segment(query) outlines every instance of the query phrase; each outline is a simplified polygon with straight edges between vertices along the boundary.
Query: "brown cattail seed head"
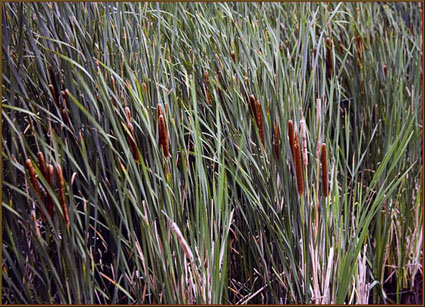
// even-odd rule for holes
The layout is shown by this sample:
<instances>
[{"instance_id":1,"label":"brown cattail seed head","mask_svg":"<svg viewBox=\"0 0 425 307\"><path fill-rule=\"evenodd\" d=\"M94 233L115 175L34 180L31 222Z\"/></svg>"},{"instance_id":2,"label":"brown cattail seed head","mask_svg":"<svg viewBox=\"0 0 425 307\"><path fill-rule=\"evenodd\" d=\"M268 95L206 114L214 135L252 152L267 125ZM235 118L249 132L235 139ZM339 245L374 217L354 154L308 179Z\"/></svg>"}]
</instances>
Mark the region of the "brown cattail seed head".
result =
<instances>
[{"instance_id":1,"label":"brown cattail seed head","mask_svg":"<svg viewBox=\"0 0 425 307\"><path fill-rule=\"evenodd\" d=\"M40 168L45 179L46 178L47 180L47 170L43 153L42 152L38 152L37 155L38 160Z\"/></svg>"},{"instance_id":2,"label":"brown cattail seed head","mask_svg":"<svg viewBox=\"0 0 425 307\"><path fill-rule=\"evenodd\" d=\"M41 192L37 179L35 170L33 165L31 159L27 159L26 161L26 165L34 188L36 192L40 199L42 199L42 195Z\"/></svg>"},{"instance_id":3,"label":"brown cattail seed head","mask_svg":"<svg viewBox=\"0 0 425 307\"><path fill-rule=\"evenodd\" d=\"M326 38L327 56L327 65L329 76L332 77L333 73L332 53L332 42L330 38L328 37Z\"/></svg>"},{"instance_id":4,"label":"brown cattail seed head","mask_svg":"<svg viewBox=\"0 0 425 307\"><path fill-rule=\"evenodd\" d=\"M133 158L135 161L139 161L139 157L138 152L137 145L135 141L135 137L134 128L131 122L128 122L127 125L128 130L130 131L130 135L128 135L128 140L130 147L131 153L132 151Z\"/></svg>"},{"instance_id":5,"label":"brown cattail seed head","mask_svg":"<svg viewBox=\"0 0 425 307\"><path fill-rule=\"evenodd\" d=\"M301 196L303 193L303 187L302 168L301 153L300 146L298 142L295 142L294 148L295 156L295 165L297 184L298 194Z\"/></svg>"},{"instance_id":6,"label":"brown cattail seed head","mask_svg":"<svg viewBox=\"0 0 425 307\"><path fill-rule=\"evenodd\" d=\"M142 82L142 86L144 90L145 93L147 93L147 86L145 82Z\"/></svg>"},{"instance_id":7,"label":"brown cattail seed head","mask_svg":"<svg viewBox=\"0 0 425 307\"><path fill-rule=\"evenodd\" d=\"M58 163L56 166L56 174L58 182L59 190L59 200L63 213L63 215L66 226L69 226L70 224L67 206L66 207L65 192L65 188L64 179L61 167Z\"/></svg>"},{"instance_id":8,"label":"brown cattail seed head","mask_svg":"<svg viewBox=\"0 0 425 307\"><path fill-rule=\"evenodd\" d=\"M47 177L47 181L52 190L53 190L53 184L54 168L50 163L47 167L47 173L48 173ZM49 192L47 195L46 208L50 216L51 218L53 214L53 199Z\"/></svg>"},{"instance_id":9,"label":"brown cattail seed head","mask_svg":"<svg viewBox=\"0 0 425 307\"><path fill-rule=\"evenodd\" d=\"M264 131L262 119L262 115L261 106L259 100L257 100L255 104L255 115L256 121L259 131L260 138L263 146L263 148L265 148L264 133Z\"/></svg>"},{"instance_id":10,"label":"brown cattail seed head","mask_svg":"<svg viewBox=\"0 0 425 307\"><path fill-rule=\"evenodd\" d=\"M169 156L168 137L168 132L165 124L165 120L163 115L160 115L159 118L158 122L159 140L159 145L162 147L164 155L167 158Z\"/></svg>"},{"instance_id":11,"label":"brown cattail seed head","mask_svg":"<svg viewBox=\"0 0 425 307\"><path fill-rule=\"evenodd\" d=\"M326 148L326 144L323 143L321 146L321 155L322 173L322 180L323 190L323 194L325 198L328 196L328 187L327 168L327 159Z\"/></svg>"},{"instance_id":12,"label":"brown cattail seed head","mask_svg":"<svg viewBox=\"0 0 425 307\"><path fill-rule=\"evenodd\" d=\"M130 109L127 107L125 107L124 110L126 115L127 121L127 122L131 123L132 122L132 118Z\"/></svg>"},{"instance_id":13,"label":"brown cattail seed head","mask_svg":"<svg viewBox=\"0 0 425 307\"><path fill-rule=\"evenodd\" d=\"M234 62L236 62L236 59L235 52L233 49L231 52L231 56Z\"/></svg>"},{"instance_id":14,"label":"brown cattail seed head","mask_svg":"<svg viewBox=\"0 0 425 307\"><path fill-rule=\"evenodd\" d=\"M279 161L279 146L280 134L279 127L277 123L277 121L275 118L274 125L274 148L277 160Z\"/></svg>"},{"instance_id":15,"label":"brown cattail seed head","mask_svg":"<svg viewBox=\"0 0 425 307\"><path fill-rule=\"evenodd\" d=\"M55 91L54 86L51 84L48 85L48 86L51 92L51 94L53 98L56 105L58 106L58 102Z\"/></svg>"},{"instance_id":16,"label":"brown cattail seed head","mask_svg":"<svg viewBox=\"0 0 425 307\"><path fill-rule=\"evenodd\" d=\"M162 107L161 104L158 103L157 108L157 118L159 119L160 116L163 115Z\"/></svg>"},{"instance_id":17,"label":"brown cattail seed head","mask_svg":"<svg viewBox=\"0 0 425 307\"><path fill-rule=\"evenodd\" d=\"M385 78L387 75L387 65L385 64L384 63L383 67Z\"/></svg>"}]
</instances>

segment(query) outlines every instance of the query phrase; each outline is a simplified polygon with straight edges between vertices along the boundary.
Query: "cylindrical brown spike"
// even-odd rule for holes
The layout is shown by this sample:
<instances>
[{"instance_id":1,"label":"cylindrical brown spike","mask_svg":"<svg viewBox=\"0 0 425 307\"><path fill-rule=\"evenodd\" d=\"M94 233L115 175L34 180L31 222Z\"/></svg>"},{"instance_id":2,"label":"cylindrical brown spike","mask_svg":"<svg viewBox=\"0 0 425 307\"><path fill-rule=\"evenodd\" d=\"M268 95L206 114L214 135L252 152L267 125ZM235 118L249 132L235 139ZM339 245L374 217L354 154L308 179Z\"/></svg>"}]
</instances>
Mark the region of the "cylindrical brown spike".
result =
<instances>
[{"instance_id":1,"label":"cylindrical brown spike","mask_svg":"<svg viewBox=\"0 0 425 307\"><path fill-rule=\"evenodd\" d=\"M332 53L332 42L330 38L328 37L326 38L327 56L327 66L329 75L331 78L333 74L333 70Z\"/></svg>"},{"instance_id":2,"label":"cylindrical brown spike","mask_svg":"<svg viewBox=\"0 0 425 307\"><path fill-rule=\"evenodd\" d=\"M231 56L234 62L236 62L236 57L235 52L233 49L231 52Z\"/></svg>"},{"instance_id":3,"label":"cylindrical brown spike","mask_svg":"<svg viewBox=\"0 0 425 307\"><path fill-rule=\"evenodd\" d=\"M64 179L61 167L59 164L56 164L56 174L58 182L59 190L59 200L62 210L64 219L66 226L69 226L70 224L67 206L66 207L65 190L65 186Z\"/></svg>"},{"instance_id":4,"label":"cylindrical brown spike","mask_svg":"<svg viewBox=\"0 0 425 307\"><path fill-rule=\"evenodd\" d=\"M294 143L294 128L292 120L289 120L288 123L288 129L289 143L290 145L292 158L294 161L295 163Z\"/></svg>"},{"instance_id":5,"label":"cylindrical brown spike","mask_svg":"<svg viewBox=\"0 0 425 307\"><path fill-rule=\"evenodd\" d=\"M211 104L211 98L209 90L209 75L208 71L205 71L203 77L204 81L204 85L206 98L208 104Z\"/></svg>"},{"instance_id":6,"label":"cylindrical brown spike","mask_svg":"<svg viewBox=\"0 0 425 307\"><path fill-rule=\"evenodd\" d=\"M139 161L139 157L138 152L137 145L135 141L135 137L134 128L131 122L128 122L127 125L128 130L129 128L130 134L129 136L128 134L128 140L130 147L131 153L132 151L133 158L135 161Z\"/></svg>"},{"instance_id":7,"label":"cylindrical brown spike","mask_svg":"<svg viewBox=\"0 0 425 307\"><path fill-rule=\"evenodd\" d=\"M48 84L50 85L48 86L50 90L53 97L54 101L56 105L56 106L60 106L59 105L56 94L54 87L52 84Z\"/></svg>"},{"instance_id":8,"label":"cylindrical brown spike","mask_svg":"<svg viewBox=\"0 0 425 307\"><path fill-rule=\"evenodd\" d=\"M52 190L53 190L53 184L54 168L50 163L47 167L47 171L48 173L47 177L47 181ZM51 195L47 192L46 208L50 216L51 218L53 214L53 199Z\"/></svg>"},{"instance_id":9,"label":"cylindrical brown spike","mask_svg":"<svg viewBox=\"0 0 425 307\"><path fill-rule=\"evenodd\" d=\"M300 147L298 142L295 142L294 146L295 158L295 164L296 174L297 184L298 194L301 196L303 193L303 185L302 170L301 151Z\"/></svg>"},{"instance_id":10,"label":"cylindrical brown spike","mask_svg":"<svg viewBox=\"0 0 425 307\"><path fill-rule=\"evenodd\" d=\"M262 119L262 115L261 106L259 100L257 100L255 104L255 113L256 121L259 131L260 138L263 146L263 148L265 148L264 133L264 131Z\"/></svg>"},{"instance_id":11,"label":"cylindrical brown spike","mask_svg":"<svg viewBox=\"0 0 425 307\"><path fill-rule=\"evenodd\" d=\"M44 178L47 179L47 170L43 153L38 151L37 156L40 168L42 172Z\"/></svg>"},{"instance_id":12,"label":"cylindrical brown spike","mask_svg":"<svg viewBox=\"0 0 425 307\"><path fill-rule=\"evenodd\" d=\"M68 91L66 90L62 90L61 92L65 108L67 105L67 95Z\"/></svg>"},{"instance_id":13,"label":"cylindrical brown spike","mask_svg":"<svg viewBox=\"0 0 425 307\"><path fill-rule=\"evenodd\" d=\"M127 121L128 122L132 123L130 122L132 122L131 112L129 108L127 107L125 107L124 110L126 115Z\"/></svg>"},{"instance_id":14,"label":"cylindrical brown spike","mask_svg":"<svg viewBox=\"0 0 425 307\"><path fill-rule=\"evenodd\" d=\"M26 165L34 188L36 192L40 199L42 199L42 196L40 188L36 177L36 173L33 165L31 159L27 159L26 161Z\"/></svg>"},{"instance_id":15,"label":"cylindrical brown spike","mask_svg":"<svg viewBox=\"0 0 425 307\"><path fill-rule=\"evenodd\" d=\"M279 161L279 146L280 134L279 127L277 123L277 121L275 118L274 125L274 148L277 160Z\"/></svg>"},{"instance_id":16,"label":"cylindrical brown spike","mask_svg":"<svg viewBox=\"0 0 425 307\"><path fill-rule=\"evenodd\" d=\"M158 123L159 141L159 145L162 147L164 155L167 158L169 156L168 137L168 132L165 124L165 120L163 115L160 115L159 118Z\"/></svg>"},{"instance_id":17,"label":"cylindrical brown spike","mask_svg":"<svg viewBox=\"0 0 425 307\"><path fill-rule=\"evenodd\" d=\"M158 103L157 108L157 118L159 119L160 116L163 115L162 107L161 104Z\"/></svg>"},{"instance_id":18,"label":"cylindrical brown spike","mask_svg":"<svg viewBox=\"0 0 425 307\"><path fill-rule=\"evenodd\" d=\"M327 161L326 144L323 143L321 147L321 155L322 173L322 178L323 190L323 194L325 198L328 196L328 187L327 168Z\"/></svg>"}]
</instances>

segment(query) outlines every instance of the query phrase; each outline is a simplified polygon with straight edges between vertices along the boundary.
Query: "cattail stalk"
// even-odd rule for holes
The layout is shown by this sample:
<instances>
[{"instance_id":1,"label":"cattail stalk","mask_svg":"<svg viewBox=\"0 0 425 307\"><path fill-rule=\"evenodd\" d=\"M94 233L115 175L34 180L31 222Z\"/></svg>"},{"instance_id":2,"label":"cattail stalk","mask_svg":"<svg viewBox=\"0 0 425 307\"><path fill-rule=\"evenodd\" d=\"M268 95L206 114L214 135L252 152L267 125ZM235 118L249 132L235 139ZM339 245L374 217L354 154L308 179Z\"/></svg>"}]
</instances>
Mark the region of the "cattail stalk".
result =
<instances>
[{"instance_id":1,"label":"cattail stalk","mask_svg":"<svg viewBox=\"0 0 425 307\"><path fill-rule=\"evenodd\" d=\"M322 173L322 180L323 190L323 194L325 198L328 196L328 187L327 168L327 162L326 145L324 142L321 146L321 155Z\"/></svg>"},{"instance_id":2,"label":"cattail stalk","mask_svg":"<svg viewBox=\"0 0 425 307\"><path fill-rule=\"evenodd\" d=\"M165 120L163 115L160 115L159 118L158 123L159 141L159 145L162 147L163 151L165 157L168 158L169 154L168 137L168 133L167 128L165 124Z\"/></svg>"},{"instance_id":3,"label":"cattail stalk","mask_svg":"<svg viewBox=\"0 0 425 307\"><path fill-rule=\"evenodd\" d=\"M301 151L299 143L295 141L294 147L295 157L295 164L296 174L297 184L298 194L301 196L303 193L303 185L302 170Z\"/></svg>"},{"instance_id":4,"label":"cattail stalk","mask_svg":"<svg viewBox=\"0 0 425 307\"><path fill-rule=\"evenodd\" d=\"M301 120L300 123L301 134L302 140L302 145L303 161L306 168L308 164L307 148L306 137L305 124L305 120Z\"/></svg>"},{"instance_id":5,"label":"cattail stalk","mask_svg":"<svg viewBox=\"0 0 425 307\"><path fill-rule=\"evenodd\" d=\"M53 184L54 168L50 163L47 167L47 181L51 189L53 190ZM53 214L53 199L49 192L48 194L47 192L46 207L46 208L51 218Z\"/></svg>"},{"instance_id":6,"label":"cattail stalk","mask_svg":"<svg viewBox=\"0 0 425 307\"><path fill-rule=\"evenodd\" d=\"M279 127L275 118L274 125L274 148L277 160L279 161L279 146L280 134Z\"/></svg>"},{"instance_id":7,"label":"cattail stalk","mask_svg":"<svg viewBox=\"0 0 425 307\"><path fill-rule=\"evenodd\" d=\"M294 161L295 163L294 143L294 128L292 120L289 120L288 123L288 131L289 143L290 145L292 158Z\"/></svg>"},{"instance_id":8,"label":"cattail stalk","mask_svg":"<svg viewBox=\"0 0 425 307\"><path fill-rule=\"evenodd\" d=\"M69 226L70 224L67 206L66 207L65 192L65 188L64 179L61 167L59 164L56 164L56 174L58 182L59 190L59 200L62 210L64 219L66 226Z\"/></svg>"}]
</instances>

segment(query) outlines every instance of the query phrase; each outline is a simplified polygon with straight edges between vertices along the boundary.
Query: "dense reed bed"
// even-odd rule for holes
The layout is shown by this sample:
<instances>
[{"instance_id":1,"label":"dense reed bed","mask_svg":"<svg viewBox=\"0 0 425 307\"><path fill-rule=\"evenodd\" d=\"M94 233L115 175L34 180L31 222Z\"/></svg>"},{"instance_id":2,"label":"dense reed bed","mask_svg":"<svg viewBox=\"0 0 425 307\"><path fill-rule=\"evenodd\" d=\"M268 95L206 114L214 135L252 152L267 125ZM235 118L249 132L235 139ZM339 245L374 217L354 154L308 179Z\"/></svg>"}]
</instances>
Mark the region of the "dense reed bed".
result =
<instances>
[{"instance_id":1,"label":"dense reed bed","mask_svg":"<svg viewBox=\"0 0 425 307\"><path fill-rule=\"evenodd\" d=\"M331 303L421 303L423 274L422 91L422 5L416 3L28 3L2 3L2 303L7 304L101 304L272 303L276 304Z\"/></svg>"}]
</instances>

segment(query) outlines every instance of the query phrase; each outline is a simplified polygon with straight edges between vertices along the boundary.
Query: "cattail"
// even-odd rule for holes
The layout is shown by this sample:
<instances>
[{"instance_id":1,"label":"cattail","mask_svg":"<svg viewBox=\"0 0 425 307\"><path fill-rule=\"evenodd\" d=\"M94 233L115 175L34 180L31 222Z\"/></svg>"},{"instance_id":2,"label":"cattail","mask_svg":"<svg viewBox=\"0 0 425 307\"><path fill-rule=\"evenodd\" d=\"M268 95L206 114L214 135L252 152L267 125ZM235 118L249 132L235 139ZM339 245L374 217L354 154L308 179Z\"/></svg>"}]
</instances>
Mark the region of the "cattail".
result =
<instances>
[{"instance_id":1,"label":"cattail","mask_svg":"<svg viewBox=\"0 0 425 307\"><path fill-rule=\"evenodd\" d=\"M158 103L157 108L157 118L159 121L159 117L162 115L163 115L162 107L161 104Z\"/></svg>"},{"instance_id":2,"label":"cattail","mask_svg":"<svg viewBox=\"0 0 425 307\"><path fill-rule=\"evenodd\" d=\"M127 107L124 108L125 114L126 114L127 122L131 123L132 121L131 112L129 108Z\"/></svg>"},{"instance_id":3,"label":"cattail","mask_svg":"<svg viewBox=\"0 0 425 307\"><path fill-rule=\"evenodd\" d=\"M66 126L70 127L70 122L68 114L65 108L63 108L62 111L62 117Z\"/></svg>"},{"instance_id":4,"label":"cattail","mask_svg":"<svg viewBox=\"0 0 425 307\"><path fill-rule=\"evenodd\" d=\"M280 134L279 127L275 118L274 125L274 148L277 159L279 162L279 146Z\"/></svg>"},{"instance_id":5,"label":"cattail","mask_svg":"<svg viewBox=\"0 0 425 307\"><path fill-rule=\"evenodd\" d=\"M56 105L59 106L58 99L57 99L55 90L53 85L51 84L48 85L48 86L51 92L51 94L53 98Z\"/></svg>"},{"instance_id":6,"label":"cattail","mask_svg":"<svg viewBox=\"0 0 425 307\"><path fill-rule=\"evenodd\" d=\"M52 190L53 190L53 184L54 168L50 163L47 167L47 181ZM48 194L47 192L46 207L46 208L51 218L53 214L53 199L49 192Z\"/></svg>"},{"instance_id":7,"label":"cattail","mask_svg":"<svg viewBox=\"0 0 425 307\"><path fill-rule=\"evenodd\" d=\"M383 67L385 78L387 75L387 65L385 64L384 63Z\"/></svg>"},{"instance_id":8,"label":"cattail","mask_svg":"<svg viewBox=\"0 0 425 307\"><path fill-rule=\"evenodd\" d=\"M301 134L302 140L302 145L303 161L305 166L307 167L308 163L307 148L306 136L305 125L305 120L301 120L300 123Z\"/></svg>"},{"instance_id":9,"label":"cattail","mask_svg":"<svg viewBox=\"0 0 425 307\"><path fill-rule=\"evenodd\" d=\"M292 120L289 120L288 123L288 129L289 143L290 145L292 158L294 161L295 162L294 142L294 128Z\"/></svg>"},{"instance_id":10,"label":"cattail","mask_svg":"<svg viewBox=\"0 0 425 307\"><path fill-rule=\"evenodd\" d=\"M327 65L329 76L330 77L332 77L333 73L332 53L332 42L330 38L328 37L326 38L327 56Z\"/></svg>"},{"instance_id":11,"label":"cattail","mask_svg":"<svg viewBox=\"0 0 425 307\"><path fill-rule=\"evenodd\" d=\"M216 60L217 61L216 66L217 79L221 84L221 73L220 71L222 66L221 63L220 59L218 55L219 54L215 54Z\"/></svg>"},{"instance_id":12,"label":"cattail","mask_svg":"<svg viewBox=\"0 0 425 307\"><path fill-rule=\"evenodd\" d=\"M32 183L35 190L40 199L42 199L42 196L40 188L36 177L36 173L33 165L31 159L27 159L26 161L26 165L29 172Z\"/></svg>"},{"instance_id":13,"label":"cattail","mask_svg":"<svg viewBox=\"0 0 425 307\"><path fill-rule=\"evenodd\" d=\"M261 106L259 100L257 100L255 106L255 113L256 121L259 131L260 137L263 147L264 148L265 148L264 133L264 131L262 119L262 115Z\"/></svg>"},{"instance_id":14,"label":"cattail","mask_svg":"<svg viewBox=\"0 0 425 307\"><path fill-rule=\"evenodd\" d=\"M362 65L362 44L361 39L359 34L357 34L355 38L357 46L357 52L359 60L359 64Z\"/></svg>"},{"instance_id":15,"label":"cattail","mask_svg":"<svg viewBox=\"0 0 425 307\"><path fill-rule=\"evenodd\" d=\"M301 196L303 193L303 184L302 171L301 152L299 142L295 141L294 147L295 159L295 165L297 184L298 194Z\"/></svg>"},{"instance_id":16,"label":"cattail","mask_svg":"<svg viewBox=\"0 0 425 307\"><path fill-rule=\"evenodd\" d=\"M142 86L144 90L145 93L147 93L147 86L145 82L142 82Z\"/></svg>"},{"instance_id":17,"label":"cattail","mask_svg":"<svg viewBox=\"0 0 425 307\"><path fill-rule=\"evenodd\" d=\"M194 257L192 252L188 244L182 234L179 228L176 223L172 222L171 227L172 230L175 234L186 256L190 261L193 261Z\"/></svg>"},{"instance_id":18,"label":"cattail","mask_svg":"<svg viewBox=\"0 0 425 307\"><path fill-rule=\"evenodd\" d=\"M163 115L160 115L158 121L159 142L159 145L162 147L164 155L167 158L169 156L168 137L168 133L167 128L165 124L165 120Z\"/></svg>"},{"instance_id":19,"label":"cattail","mask_svg":"<svg viewBox=\"0 0 425 307\"><path fill-rule=\"evenodd\" d=\"M66 90L62 90L61 93L65 108L67 105L67 95L68 91Z\"/></svg>"},{"instance_id":20,"label":"cattail","mask_svg":"<svg viewBox=\"0 0 425 307\"><path fill-rule=\"evenodd\" d=\"M128 141L130 145L130 149L132 153L133 157L133 158L136 162L139 161L139 157L138 152L137 145L135 141L135 137L134 128L131 122L128 122L127 125L128 130L130 131L130 135L128 135Z\"/></svg>"},{"instance_id":21,"label":"cattail","mask_svg":"<svg viewBox=\"0 0 425 307\"><path fill-rule=\"evenodd\" d=\"M208 71L205 71L203 75L204 84L204 88L206 99L208 104L211 104L211 98L209 90L209 75Z\"/></svg>"},{"instance_id":22,"label":"cattail","mask_svg":"<svg viewBox=\"0 0 425 307\"><path fill-rule=\"evenodd\" d=\"M321 146L321 155L322 173L322 178L323 190L323 194L325 198L328 196L328 187L327 168L327 159L326 148L326 144L323 143Z\"/></svg>"},{"instance_id":23,"label":"cattail","mask_svg":"<svg viewBox=\"0 0 425 307\"><path fill-rule=\"evenodd\" d=\"M70 224L68 213L68 210L66 205L65 194L65 187L63 175L61 167L59 164L56 164L56 174L58 182L59 190L59 200L63 213L63 215L66 226L69 226Z\"/></svg>"},{"instance_id":24,"label":"cattail","mask_svg":"<svg viewBox=\"0 0 425 307\"><path fill-rule=\"evenodd\" d=\"M42 152L38 152L37 155L38 160L40 168L45 179L46 178L47 180L47 170L43 153Z\"/></svg>"},{"instance_id":25,"label":"cattail","mask_svg":"<svg viewBox=\"0 0 425 307\"><path fill-rule=\"evenodd\" d=\"M231 56L234 62L236 62L236 58L234 50L231 51Z\"/></svg>"}]
</instances>

